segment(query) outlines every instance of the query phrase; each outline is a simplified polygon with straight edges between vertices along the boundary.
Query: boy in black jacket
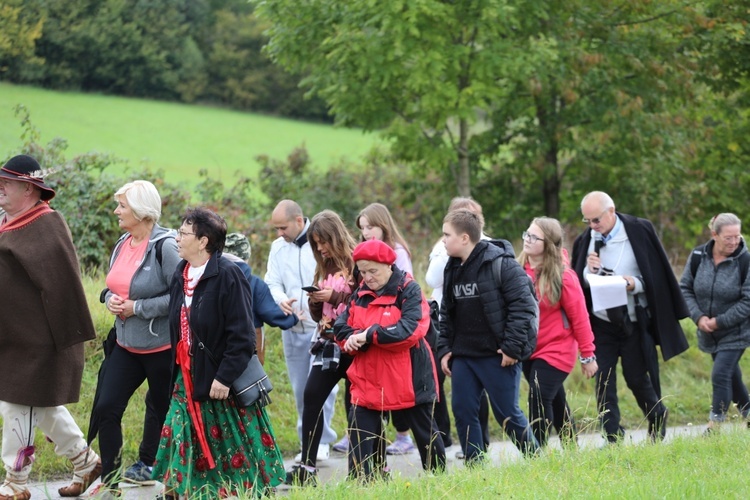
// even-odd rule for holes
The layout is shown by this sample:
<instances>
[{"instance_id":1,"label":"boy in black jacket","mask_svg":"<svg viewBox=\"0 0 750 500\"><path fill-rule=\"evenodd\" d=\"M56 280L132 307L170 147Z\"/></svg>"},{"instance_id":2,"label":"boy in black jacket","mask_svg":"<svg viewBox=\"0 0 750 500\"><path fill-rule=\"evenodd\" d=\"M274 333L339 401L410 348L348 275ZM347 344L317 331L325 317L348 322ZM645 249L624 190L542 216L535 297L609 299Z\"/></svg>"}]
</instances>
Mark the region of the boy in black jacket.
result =
<instances>
[{"instance_id":1,"label":"boy in black jacket","mask_svg":"<svg viewBox=\"0 0 750 500\"><path fill-rule=\"evenodd\" d=\"M453 386L462 388L452 392L452 406L458 432L468 462L477 461L486 450L483 440L478 417L480 398L483 388L487 392L495 417L516 446L525 454L536 452L539 446L531 432L527 419L519 405L519 393L521 373L520 361L528 359L535 347L538 328L538 306L530 279L515 260L512 246L505 240L481 241L483 222L482 216L466 210L451 211L445 218L443 226L444 241L450 259L445 269L444 294L440 314L440 336L438 342L438 354L443 372L454 379Z\"/></svg>"}]
</instances>

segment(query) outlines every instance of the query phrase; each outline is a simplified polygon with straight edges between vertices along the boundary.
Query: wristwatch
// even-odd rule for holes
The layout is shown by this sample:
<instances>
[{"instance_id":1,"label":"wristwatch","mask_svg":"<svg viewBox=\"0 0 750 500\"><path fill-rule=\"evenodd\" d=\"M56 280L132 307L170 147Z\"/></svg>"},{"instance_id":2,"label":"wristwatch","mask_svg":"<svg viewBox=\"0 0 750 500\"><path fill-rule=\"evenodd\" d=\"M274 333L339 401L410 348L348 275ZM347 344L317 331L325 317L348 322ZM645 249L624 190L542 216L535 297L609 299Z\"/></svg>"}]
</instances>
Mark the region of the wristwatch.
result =
<instances>
[{"instance_id":1,"label":"wristwatch","mask_svg":"<svg viewBox=\"0 0 750 500\"><path fill-rule=\"evenodd\" d=\"M584 365L596 361L596 357L597 356L593 355L589 357L585 357L585 358L579 355L579 359L580 363Z\"/></svg>"}]
</instances>

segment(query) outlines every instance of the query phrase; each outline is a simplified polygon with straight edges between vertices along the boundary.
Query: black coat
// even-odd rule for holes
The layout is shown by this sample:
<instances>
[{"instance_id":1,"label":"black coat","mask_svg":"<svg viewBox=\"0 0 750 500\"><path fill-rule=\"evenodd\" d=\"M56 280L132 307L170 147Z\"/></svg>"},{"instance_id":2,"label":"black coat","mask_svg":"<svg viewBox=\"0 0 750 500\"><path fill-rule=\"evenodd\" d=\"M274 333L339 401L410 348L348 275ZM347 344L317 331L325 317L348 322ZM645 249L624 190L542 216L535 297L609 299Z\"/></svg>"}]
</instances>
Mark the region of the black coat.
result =
<instances>
[{"instance_id":1,"label":"black coat","mask_svg":"<svg viewBox=\"0 0 750 500\"><path fill-rule=\"evenodd\" d=\"M661 346L662 357L665 361L687 350L689 346L680 324L679 320L689 316L689 310L686 304L666 254L650 221L625 214L617 213L625 228L644 282L651 321L649 331L657 345ZM591 237L591 230L587 229L576 238L573 247L571 262L581 282L585 294L590 315L592 315L590 288L585 286L584 273Z\"/></svg>"},{"instance_id":2,"label":"black coat","mask_svg":"<svg viewBox=\"0 0 750 500\"><path fill-rule=\"evenodd\" d=\"M489 328L487 343L481 346L475 345L460 345L466 341L460 334L461 318L455 318L454 273L461 260L451 256L444 272L443 301L440 310L440 332L437 348L439 360L449 353L460 355L481 356L491 355L499 349L516 360L528 360L536 346L539 318L539 309L533 286L528 276L514 257L512 245L504 240L492 240L491 242L481 241L477 244L482 254L477 256L482 262L479 269L477 283L484 314ZM497 259L501 259L501 284L496 283L492 262Z\"/></svg>"},{"instance_id":3,"label":"black coat","mask_svg":"<svg viewBox=\"0 0 750 500\"><path fill-rule=\"evenodd\" d=\"M193 399L199 401L208 400L211 386L214 378L228 387L243 372L255 351L255 329L252 312L252 302L250 285L238 267L228 260L218 258L215 254L210 257L204 273L194 291L189 317L189 322L193 335L191 374L193 381ZM173 382L180 367L175 364L176 346L180 336L180 311L184 301L183 285L184 281L183 272L187 262L183 260L178 264L170 290L169 316L173 358ZM217 361L218 367L205 350L199 348L199 338Z\"/></svg>"}]
</instances>

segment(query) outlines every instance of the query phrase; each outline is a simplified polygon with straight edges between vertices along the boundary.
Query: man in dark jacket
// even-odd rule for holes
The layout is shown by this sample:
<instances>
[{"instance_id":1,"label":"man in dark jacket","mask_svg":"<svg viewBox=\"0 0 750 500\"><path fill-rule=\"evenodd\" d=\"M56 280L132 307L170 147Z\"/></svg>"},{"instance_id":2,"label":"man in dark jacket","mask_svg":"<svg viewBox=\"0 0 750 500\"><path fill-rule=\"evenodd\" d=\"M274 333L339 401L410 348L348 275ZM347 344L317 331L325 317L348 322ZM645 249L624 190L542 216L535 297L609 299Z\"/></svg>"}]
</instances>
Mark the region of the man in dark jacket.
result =
<instances>
[{"instance_id":1,"label":"man in dark jacket","mask_svg":"<svg viewBox=\"0 0 750 500\"><path fill-rule=\"evenodd\" d=\"M486 450L479 422L479 407L482 390L486 390L495 417L517 447L524 453L534 453L539 446L519 405L520 362L529 358L535 347L538 328L538 306L530 279L515 260L512 247L508 241L481 241L483 222L481 215L462 209L449 212L444 220L443 229L445 247L450 258L445 269L443 302L440 311L440 334L438 342L438 354L443 372L454 379L454 387L462 388L452 392L452 405L459 437L467 462L477 461Z\"/></svg>"},{"instance_id":2,"label":"man in dark jacket","mask_svg":"<svg viewBox=\"0 0 750 500\"><path fill-rule=\"evenodd\" d=\"M652 440L661 439L665 436L668 412L661 400L658 359L655 345L660 345L664 361L685 351L689 346L678 320L688 316L689 312L665 252L650 221L625 214L617 213L612 198L605 193L596 191L586 195L581 202L583 221L590 227L575 239L572 255L572 264L578 275L585 293L595 339L597 361L599 366L597 377L597 399L600 416L608 442L617 442L624 436L617 399L616 372L618 358L623 358L623 376L649 422L649 435ZM589 279L590 275L610 275L621 276L627 292L627 305L597 311L593 309Z\"/></svg>"}]
</instances>

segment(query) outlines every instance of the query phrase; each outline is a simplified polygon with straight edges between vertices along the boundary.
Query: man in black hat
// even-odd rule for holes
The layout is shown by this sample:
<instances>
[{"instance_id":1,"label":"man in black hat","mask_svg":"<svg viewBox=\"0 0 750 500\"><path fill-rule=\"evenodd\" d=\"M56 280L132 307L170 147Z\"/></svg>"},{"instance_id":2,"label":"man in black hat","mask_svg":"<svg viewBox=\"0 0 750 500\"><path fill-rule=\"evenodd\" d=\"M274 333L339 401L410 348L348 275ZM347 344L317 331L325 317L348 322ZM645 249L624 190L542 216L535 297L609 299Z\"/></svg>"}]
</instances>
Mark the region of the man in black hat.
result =
<instances>
[{"instance_id":1,"label":"man in black hat","mask_svg":"<svg viewBox=\"0 0 750 500\"><path fill-rule=\"evenodd\" d=\"M37 426L55 443L55 452L70 459L75 467L72 484L59 489L60 496L80 496L101 473L101 463L97 454L88 447L81 431L64 405L78 402L84 362L84 342L96 336L83 289L77 257L68 227L63 218L47 204L56 194L44 181L44 172L37 161L28 155L19 155L10 159L0 170L0 206L5 212L0 221L0 281L5 285L0 288L0 374L0 414L3 418L2 441L2 461L6 471L6 479L0 487L0 500L28 500L31 495L27 483L34 457L34 430Z\"/></svg>"}]
</instances>

